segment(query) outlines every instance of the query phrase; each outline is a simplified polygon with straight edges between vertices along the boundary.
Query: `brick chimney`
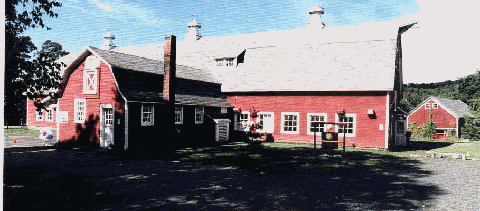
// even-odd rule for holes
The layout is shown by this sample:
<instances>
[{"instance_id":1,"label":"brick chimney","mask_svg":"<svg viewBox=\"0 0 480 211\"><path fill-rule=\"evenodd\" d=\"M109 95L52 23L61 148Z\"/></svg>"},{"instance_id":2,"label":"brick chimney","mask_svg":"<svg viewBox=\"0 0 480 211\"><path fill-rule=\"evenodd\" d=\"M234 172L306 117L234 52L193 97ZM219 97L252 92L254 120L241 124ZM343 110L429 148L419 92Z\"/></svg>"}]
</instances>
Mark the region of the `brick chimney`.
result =
<instances>
[{"instance_id":1,"label":"brick chimney","mask_svg":"<svg viewBox=\"0 0 480 211\"><path fill-rule=\"evenodd\" d=\"M168 135L173 135L175 130L175 100L176 78L176 36L172 35L165 36L164 61L164 72L163 91L164 99L167 101L165 119L166 119L165 123L166 133Z\"/></svg>"},{"instance_id":2,"label":"brick chimney","mask_svg":"<svg viewBox=\"0 0 480 211\"><path fill-rule=\"evenodd\" d=\"M170 103L175 103L175 99L176 69L176 36L172 35L169 35L165 37L164 60L164 76L163 91L164 99Z\"/></svg>"}]
</instances>

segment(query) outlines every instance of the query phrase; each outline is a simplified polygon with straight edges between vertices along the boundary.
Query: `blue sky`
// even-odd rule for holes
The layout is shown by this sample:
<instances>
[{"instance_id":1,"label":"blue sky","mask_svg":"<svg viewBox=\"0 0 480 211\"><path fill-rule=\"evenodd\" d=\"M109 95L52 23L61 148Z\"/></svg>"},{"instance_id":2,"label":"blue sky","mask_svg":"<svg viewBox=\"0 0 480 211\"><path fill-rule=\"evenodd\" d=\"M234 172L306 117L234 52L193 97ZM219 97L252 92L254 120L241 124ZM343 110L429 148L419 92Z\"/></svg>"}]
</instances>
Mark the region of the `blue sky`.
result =
<instances>
[{"instance_id":1,"label":"blue sky","mask_svg":"<svg viewBox=\"0 0 480 211\"><path fill-rule=\"evenodd\" d=\"M447 2L406 0L388 1L378 0L316 1L312 0L304 1L285 0L281 1L207 1L203 0L197 1L156 1L98 0L61 0L63 7L55 10L59 13L58 18L44 18L46 24L53 30L39 29L28 29L24 35L31 36L36 46L40 47L45 40L50 40L60 43L64 49L70 52L78 52L85 46L93 46L98 47L104 42L102 37L109 29L116 37L114 43L118 46L144 45L163 42L165 35L172 34L176 35L178 40L183 40L185 35L188 31L187 25L192 19L191 14L195 14L196 20L203 25L199 32L205 37L218 37L239 34L291 29L305 27L308 20L307 8L316 4L325 8L325 13L322 17L324 22L327 26L341 26L371 22L383 22L399 20L419 20L428 30L433 31L443 27L434 21L446 23L452 15L437 9L444 9L451 12L456 8ZM413 60L411 69L405 69L404 82L417 82L411 73L416 72L417 66L416 62L433 63L424 58L419 59L417 53L422 51L416 50L417 42L425 44L425 40L432 42L428 33L421 32L417 37L411 39L411 51L406 45L405 50ZM440 81L448 79L453 80L462 76L458 71L450 71L458 75L446 74L436 80ZM478 62L465 68L464 76L475 72L476 68L480 68ZM424 78L418 82L431 82ZM459 41L455 38L445 42ZM465 5L467 12L470 5ZM416 31L423 31L420 26ZM461 13L465 11L455 11Z\"/></svg>"}]
</instances>

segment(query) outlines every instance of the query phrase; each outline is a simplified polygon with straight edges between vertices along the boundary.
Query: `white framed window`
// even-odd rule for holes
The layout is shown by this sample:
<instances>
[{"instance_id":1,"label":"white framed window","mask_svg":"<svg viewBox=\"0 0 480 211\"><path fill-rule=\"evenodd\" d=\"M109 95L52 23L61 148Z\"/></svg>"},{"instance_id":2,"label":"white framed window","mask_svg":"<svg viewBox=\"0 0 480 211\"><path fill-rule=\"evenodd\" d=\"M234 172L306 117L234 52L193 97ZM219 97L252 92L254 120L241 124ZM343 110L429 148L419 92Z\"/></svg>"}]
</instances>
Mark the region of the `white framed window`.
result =
<instances>
[{"instance_id":1,"label":"white framed window","mask_svg":"<svg viewBox=\"0 0 480 211\"><path fill-rule=\"evenodd\" d=\"M433 109L438 109L438 104L437 103L433 103L432 106Z\"/></svg>"},{"instance_id":2,"label":"white framed window","mask_svg":"<svg viewBox=\"0 0 480 211\"><path fill-rule=\"evenodd\" d=\"M36 121L43 121L43 111L36 111Z\"/></svg>"},{"instance_id":3,"label":"white framed window","mask_svg":"<svg viewBox=\"0 0 480 211\"><path fill-rule=\"evenodd\" d=\"M336 122L337 123L345 123L347 124L345 128L345 136L348 137L355 137L356 127L356 114L345 114L344 117L340 118L339 118L338 114L335 114ZM339 136L343 136L344 132L344 130L343 126L336 125L335 127L335 131L339 133L338 134Z\"/></svg>"},{"instance_id":4,"label":"white framed window","mask_svg":"<svg viewBox=\"0 0 480 211\"><path fill-rule=\"evenodd\" d=\"M95 56L88 56L85 62L85 67L83 73L83 94L97 94L97 84L98 86L97 69L100 64L100 60Z\"/></svg>"},{"instance_id":5,"label":"white framed window","mask_svg":"<svg viewBox=\"0 0 480 211\"><path fill-rule=\"evenodd\" d=\"M220 67L225 66L234 66L235 64L235 58L233 57L231 58L227 58L215 59L216 66Z\"/></svg>"},{"instance_id":6,"label":"white framed window","mask_svg":"<svg viewBox=\"0 0 480 211\"><path fill-rule=\"evenodd\" d=\"M325 113L307 113L307 134L312 135L314 135L315 129L315 125L319 123L323 123L327 122L327 114ZM315 131L319 134L316 135L321 135L321 132L325 132L326 131L325 126L326 128L326 124L319 124L317 130Z\"/></svg>"},{"instance_id":7,"label":"white framed window","mask_svg":"<svg viewBox=\"0 0 480 211\"><path fill-rule=\"evenodd\" d=\"M141 126L153 126L154 124L154 105L152 104L142 104L141 111Z\"/></svg>"},{"instance_id":8,"label":"white framed window","mask_svg":"<svg viewBox=\"0 0 480 211\"><path fill-rule=\"evenodd\" d=\"M431 109L431 104L430 103L426 103L425 105L425 109Z\"/></svg>"},{"instance_id":9,"label":"white framed window","mask_svg":"<svg viewBox=\"0 0 480 211\"><path fill-rule=\"evenodd\" d=\"M249 131L250 123L250 112L248 111L242 111L240 115L241 130L245 131Z\"/></svg>"},{"instance_id":10,"label":"white framed window","mask_svg":"<svg viewBox=\"0 0 480 211\"><path fill-rule=\"evenodd\" d=\"M215 58L216 66L223 66L224 63L223 59L216 59Z\"/></svg>"},{"instance_id":11,"label":"white framed window","mask_svg":"<svg viewBox=\"0 0 480 211\"><path fill-rule=\"evenodd\" d=\"M234 58L227 58L226 61L226 66L234 66Z\"/></svg>"},{"instance_id":12,"label":"white framed window","mask_svg":"<svg viewBox=\"0 0 480 211\"><path fill-rule=\"evenodd\" d=\"M183 124L183 107L181 106L176 106L175 109L175 124Z\"/></svg>"},{"instance_id":13,"label":"white framed window","mask_svg":"<svg viewBox=\"0 0 480 211\"><path fill-rule=\"evenodd\" d=\"M204 107L195 107L195 124L203 124L204 120Z\"/></svg>"},{"instance_id":14,"label":"white framed window","mask_svg":"<svg viewBox=\"0 0 480 211\"><path fill-rule=\"evenodd\" d=\"M299 113L297 112L282 112L281 115L281 133L298 134L299 134Z\"/></svg>"},{"instance_id":15,"label":"white framed window","mask_svg":"<svg viewBox=\"0 0 480 211\"><path fill-rule=\"evenodd\" d=\"M86 99L74 99L74 123L85 123L86 115Z\"/></svg>"},{"instance_id":16,"label":"white framed window","mask_svg":"<svg viewBox=\"0 0 480 211\"><path fill-rule=\"evenodd\" d=\"M45 117L47 122L48 121L53 121L53 109L47 109L46 112Z\"/></svg>"}]
</instances>

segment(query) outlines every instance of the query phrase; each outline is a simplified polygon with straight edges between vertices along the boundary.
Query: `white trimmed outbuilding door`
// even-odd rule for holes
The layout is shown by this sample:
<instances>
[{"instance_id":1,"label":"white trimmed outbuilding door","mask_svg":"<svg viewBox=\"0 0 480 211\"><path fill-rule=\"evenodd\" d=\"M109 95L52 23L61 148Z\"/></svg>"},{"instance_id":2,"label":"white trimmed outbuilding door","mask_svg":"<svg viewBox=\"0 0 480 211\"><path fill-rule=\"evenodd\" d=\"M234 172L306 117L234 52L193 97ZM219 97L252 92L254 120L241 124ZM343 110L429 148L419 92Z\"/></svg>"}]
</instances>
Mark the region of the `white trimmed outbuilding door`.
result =
<instances>
[{"instance_id":1,"label":"white trimmed outbuilding door","mask_svg":"<svg viewBox=\"0 0 480 211\"><path fill-rule=\"evenodd\" d=\"M263 133L273 133L274 131L274 113L272 112L259 112L258 114L257 123L263 125L256 131Z\"/></svg>"},{"instance_id":2,"label":"white trimmed outbuilding door","mask_svg":"<svg viewBox=\"0 0 480 211\"><path fill-rule=\"evenodd\" d=\"M109 146L114 144L114 134L115 106L113 105L107 104L103 104L101 105L100 106L100 146L104 148L109 148L111 147Z\"/></svg>"}]
</instances>

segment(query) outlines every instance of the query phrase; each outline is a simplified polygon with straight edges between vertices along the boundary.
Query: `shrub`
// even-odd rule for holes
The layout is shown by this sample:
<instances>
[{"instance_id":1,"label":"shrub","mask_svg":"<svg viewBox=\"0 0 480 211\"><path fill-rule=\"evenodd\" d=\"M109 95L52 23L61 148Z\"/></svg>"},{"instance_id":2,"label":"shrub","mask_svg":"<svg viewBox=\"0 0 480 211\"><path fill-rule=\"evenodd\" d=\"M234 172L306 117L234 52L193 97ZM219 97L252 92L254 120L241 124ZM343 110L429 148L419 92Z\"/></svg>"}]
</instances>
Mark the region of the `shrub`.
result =
<instances>
[{"instance_id":1,"label":"shrub","mask_svg":"<svg viewBox=\"0 0 480 211\"><path fill-rule=\"evenodd\" d=\"M480 141L480 120L474 117L465 117L465 123L462 128L462 138L470 139L471 140L476 141Z\"/></svg>"}]
</instances>

